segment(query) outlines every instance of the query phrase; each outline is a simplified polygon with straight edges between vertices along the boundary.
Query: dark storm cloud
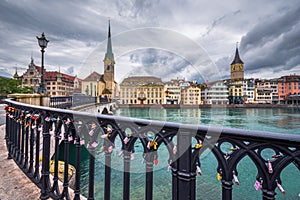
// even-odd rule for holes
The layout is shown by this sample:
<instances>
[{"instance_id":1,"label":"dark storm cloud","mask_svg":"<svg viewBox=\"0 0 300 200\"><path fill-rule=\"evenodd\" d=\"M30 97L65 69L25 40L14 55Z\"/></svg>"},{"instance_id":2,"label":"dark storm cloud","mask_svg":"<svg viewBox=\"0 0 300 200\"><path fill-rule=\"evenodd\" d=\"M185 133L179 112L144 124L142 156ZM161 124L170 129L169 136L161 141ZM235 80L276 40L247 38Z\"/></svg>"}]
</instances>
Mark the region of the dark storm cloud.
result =
<instances>
[{"instance_id":1,"label":"dark storm cloud","mask_svg":"<svg viewBox=\"0 0 300 200\"><path fill-rule=\"evenodd\" d=\"M275 71L277 67L281 70L288 70L300 64L300 13L300 8L299 6L293 9L288 10L283 13L277 13L273 16L263 20L258 24L243 37L242 38L240 48L243 53L244 51L244 58L247 63L247 68L249 71L264 68L270 68Z\"/></svg>"},{"instance_id":2,"label":"dark storm cloud","mask_svg":"<svg viewBox=\"0 0 300 200\"><path fill-rule=\"evenodd\" d=\"M254 0L222 2L212 0L208 2L204 0L195 1L189 0L115 0L111 1L101 0L90 0L82 1L78 0L66 1L54 0L50 1L32 0L2 0L0 4L0 71L13 74L16 64L19 68L28 66L32 54L35 59L36 64L40 65L40 51L35 36L45 32L46 36L50 41L45 56L45 62L47 70L57 70L60 66L62 72L69 72L68 68L73 67L75 74L82 74L79 70L88 59L89 55L107 38L107 18L111 16L112 35L115 36L137 28L153 27L164 28L178 32L188 37L203 47L217 65L218 69L207 67L204 74L208 76L210 81L223 77L228 77L230 73L229 66L233 58L235 42L240 41L240 54L245 63L246 73L257 73L269 71L267 77L283 69L287 72L299 73L299 25L299 4L297 0L283 1L268 0L264 1ZM147 54L153 54L145 57L137 54L136 60L128 58L124 59L127 63L121 64L136 65L140 61L146 69L140 70L146 72L153 62L159 65L173 65L173 70L181 72L183 76L196 77L195 73L191 73L193 66L188 63L198 64L197 58L192 57L194 51L179 42L175 43L180 48L185 48L184 52L188 52L184 58L174 54L165 52L160 54L150 50ZM101 74L104 52L97 51L94 60L89 63ZM133 35L133 39L128 39L126 45L133 43L141 37ZM116 57L121 56L115 48L116 41L113 39L113 49ZM166 68L161 67L159 73L167 76ZM149 33L142 36L146 40L153 35ZM116 66L123 70L124 66ZM220 75L216 76L216 70Z\"/></svg>"},{"instance_id":3,"label":"dark storm cloud","mask_svg":"<svg viewBox=\"0 0 300 200\"><path fill-rule=\"evenodd\" d=\"M245 64L245 74L247 77L254 75L261 77L266 74L271 77L278 77L284 74L289 74L288 70L297 70L299 74L300 64L300 10L300 6L295 6L297 7L280 9L278 11L258 21L242 38L239 47L240 55ZM216 63L220 70L224 72L226 78L229 77L229 64L233 61L234 53L232 55L219 59Z\"/></svg>"},{"instance_id":4,"label":"dark storm cloud","mask_svg":"<svg viewBox=\"0 0 300 200\"><path fill-rule=\"evenodd\" d=\"M35 36L45 32L47 39L50 41L46 50L46 63L48 70L57 70L59 66L79 66L88 54L87 49L93 48L92 43L95 47L95 41L100 41L105 39L107 34L104 28L107 29L107 16L102 16L97 13L91 11L89 6L92 1L60 1L56 0L44 2L45 1L0 1L0 35L1 47L0 51L1 59L1 65L11 74L15 72L12 68L16 63L20 66L26 66L30 61L30 57L32 53L34 58L41 57ZM35 64L39 65L39 59L38 60Z\"/></svg>"},{"instance_id":5,"label":"dark storm cloud","mask_svg":"<svg viewBox=\"0 0 300 200\"><path fill-rule=\"evenodd\" d=\"M97 31L96 27L89 23L93 19L97 18L97 16L90 12L86 12L85 4L81 1L63 1L54 0L46 2L40 1L29 2L26 4L27 1L0 1L0 17L1 23L5 25L7 29L14 29L20 33L39 32L43 31L51 35L77 39L84 40L96 39L97 35Z\"/></svg>"}]
</instances>

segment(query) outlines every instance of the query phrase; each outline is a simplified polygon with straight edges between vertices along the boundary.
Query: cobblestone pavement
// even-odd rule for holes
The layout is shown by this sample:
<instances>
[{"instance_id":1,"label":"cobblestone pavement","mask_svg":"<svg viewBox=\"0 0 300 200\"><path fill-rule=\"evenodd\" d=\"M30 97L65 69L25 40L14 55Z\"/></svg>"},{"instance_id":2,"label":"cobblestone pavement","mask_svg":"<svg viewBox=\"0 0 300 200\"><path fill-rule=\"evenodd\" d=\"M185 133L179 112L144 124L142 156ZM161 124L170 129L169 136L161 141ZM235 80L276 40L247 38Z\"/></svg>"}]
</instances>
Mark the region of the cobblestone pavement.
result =
<instances>
[{"instance_id":1,"label":"cobblestone pavement","mask_svg":"<svg viewBox=\"0 0 300 200\"><path fill-rule=\"evenodd\" d=\"M12 159L7 160L7 151L5 139L5 125L1 125L0 128L0 200L32 200L39 199L40 193L40 189L33 183L27 177L19 168ZM4 109L1 106L0 109Z\"/></svg>"}]
</instances>

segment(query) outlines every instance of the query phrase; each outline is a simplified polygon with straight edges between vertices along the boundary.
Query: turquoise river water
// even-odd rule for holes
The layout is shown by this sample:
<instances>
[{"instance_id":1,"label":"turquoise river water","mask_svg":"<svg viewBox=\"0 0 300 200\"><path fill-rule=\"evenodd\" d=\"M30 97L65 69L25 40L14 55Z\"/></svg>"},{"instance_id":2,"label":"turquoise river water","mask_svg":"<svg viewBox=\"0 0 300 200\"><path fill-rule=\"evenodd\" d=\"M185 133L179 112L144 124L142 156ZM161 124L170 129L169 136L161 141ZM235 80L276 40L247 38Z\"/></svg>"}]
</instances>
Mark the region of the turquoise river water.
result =
<instances>
[{"instance_id":1,"label":"turquoise river water","mask_svg":"<svg viewBox=\"0 0 300 200\"><path fill-rule=\"evenodd\" d=\"M215 108L207 109L189 108L175 109L151 108L147 109L135 108L123 108L116 111L115 115L122 116L155 120L206 125L211 126L226 127L284 133L291 134L300 134L300 108ZM197 176L196 194L198 199L209 200L221 199L221 184L217 179L217 161L210 151L206 151L200 159L203 176ZM238 200L252 200L261 199L261 191L257 191L253 188L257 172L256 168L250 159L245 157L238 165L240 186L233 185L233 199ZM159 163L154 168L154 200L171 199L171 187L172 179L171 172L167 170L167 152L165 147L160 147L158 154ZM130 198L139 200L145 198L145 164L143 164L141 143L136 143L134 158L131 165L131 191ZM290 200L295 200L300 199L299 195L300 191L300 172L294 165L290 165L281 173L282 185L287 193L283 196L277 188L277 199ZM122 158L117 157L120 150L120 140L116 139L116 146L112 154L112 167L111 200L122 200L123 166ZM98 146L96 155L95 184L96 199L103 199L104 189L104 155ZM83 195L87 196L88 186L88 167L89 159L81 161L82 171L81 182Z\"/></svg>"}]
</instances>

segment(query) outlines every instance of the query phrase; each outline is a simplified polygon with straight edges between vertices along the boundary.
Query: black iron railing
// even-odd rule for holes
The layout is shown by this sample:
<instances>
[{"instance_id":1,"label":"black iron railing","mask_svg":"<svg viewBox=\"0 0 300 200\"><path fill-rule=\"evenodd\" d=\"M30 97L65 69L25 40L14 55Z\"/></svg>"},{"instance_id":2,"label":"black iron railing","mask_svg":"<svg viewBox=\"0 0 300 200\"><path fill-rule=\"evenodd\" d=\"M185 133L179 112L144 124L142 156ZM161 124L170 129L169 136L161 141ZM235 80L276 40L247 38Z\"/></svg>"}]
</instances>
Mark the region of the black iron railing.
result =
<instances>
[{"instance_id":1,"label":"black iron railing","mask_svg":"<svg viewBox=\"0 0 300 200\"><path fill-rule=\"evenodd\" d=\"M123 199L130 200L130 168L132 155L135 145L138 140L142 143L146 174L145 199L149 200L153 198L153 169L157 161L157 153L163 145L167 148L169 167L172 172L172 200L196 199L196 175L201 173L201 161L200 156L206 149L210 148L218 163L217 172L222 184L222 199L231 200L232 196L233 184L238 184L238 176L237 165L245 157L249 157L257 168L257 177L255 188L262 191L262 199L275 199L276 194L275 189L279 188L280 192L285 192L281 186L281 172L290 164L294 164L300 171L300 135L295 135L221 128L214 128L203 126L186 125L175 123L164 123L155 121L91 114L66 110L29 105L7 100L6 135L8 150L8 158L13 158L28 177L41 188L41 199L46 199L50 197L57 199L70 199L68 172L69 164L69 146L71 141L75 143L76 149L72 154L76 154L76 169L74 199L80 199L81 190L80 179L80 150L83 140L90 153L89 157L89 174L88 199L94 199L95 151L101 140L105 141L102 148L105 153L105 177L104 200L110 199L111 185L111 153L116 149L115 141L118 136L122 142L120 150L123 154L124 171L123 176ZM64 143L64 173L63 188L58 187L58 145L61 137ZM55 137L55 151L53 180L51 183L49 170L50 160L50 137ZM275 152L272 158L264 158L263 153L267 148ZM225 151L222 147L225 143L231 145L230 151ZM40 140L39 134L43 134L42 145L39 148ZM42 169L40 174L40 156L42 156ZM151 133L155 136L150 137Z\"/></svg>"},{"instance_id":2,"label":"black iron railing","mask_svg":"<svg viewBox=\"0 0 300 200\"><path fill-rule=\"evenodd\" d=\"M61 96L59 97L50 97L50 101L49 106L55 108L63 108L61 109L71 108L73 104L73 100L72 96Z\"/></svg>"},{"instance_id":3,"label":"black iron railing","mask_svg":"<svg viewBox=\"0 0 300 200\"><path fill-rule=\"evenodd\" d=\"M49 106L55 108L68 109L72 107L75 107L90 104L96 104L97 102L97 97L87 96L82 94L80 95L74 94L76 95L70 96L64 96L54 97L50 97L50 101Z\"/></svg>"}]
</instances>

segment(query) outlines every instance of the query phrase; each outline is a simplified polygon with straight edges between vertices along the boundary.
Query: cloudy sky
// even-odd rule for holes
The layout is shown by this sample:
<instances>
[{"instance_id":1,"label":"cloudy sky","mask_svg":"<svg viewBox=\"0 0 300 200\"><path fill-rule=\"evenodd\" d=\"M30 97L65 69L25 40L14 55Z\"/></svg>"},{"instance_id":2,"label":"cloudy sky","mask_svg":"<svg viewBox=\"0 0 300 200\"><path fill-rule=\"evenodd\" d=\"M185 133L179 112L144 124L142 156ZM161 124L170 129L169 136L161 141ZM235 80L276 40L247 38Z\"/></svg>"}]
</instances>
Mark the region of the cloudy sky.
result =
<instances>
[{"instance_id":1,"label":"cloudy sky","mask_svg":"<svg viewBox=\"0 0 300 200\"><path fill-rule=\"evenodd\" d=\"M240 55L245 64L245 76L257 78L272 78L295 73L300 75L300 5L298 0L246 0L242 1L236 0L222 1L212 0L208 1L200 0L121 0L117 1L97 0L75 0L69 1L53 0L49 1L33 0L1 0L0 5L0 71L1 75L13 74L17 66L20 73L26 69L32 56L37 66L41 64L41 56L36 37L43 32L50 41L45 54L45 66L48 71L61 69L63 73L69 73L84 78L92 71L103 72L103 60L106 47L108 17L111 19L112 42L116 63L116 78L118 82L130 75L154 75L166 80L177 77L202 81L206 80L210 81L230 77L230 64L233 58L237 41L239 46Z\"/></svg>"}]
</instances>

